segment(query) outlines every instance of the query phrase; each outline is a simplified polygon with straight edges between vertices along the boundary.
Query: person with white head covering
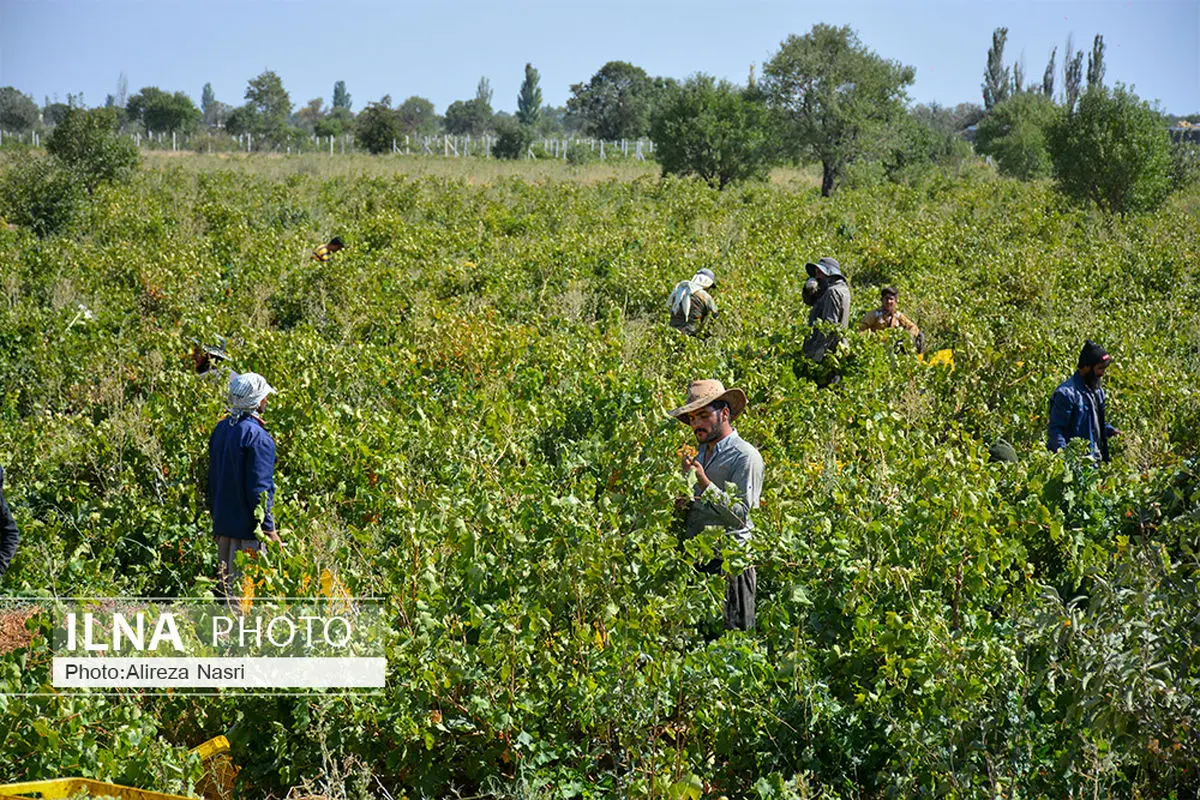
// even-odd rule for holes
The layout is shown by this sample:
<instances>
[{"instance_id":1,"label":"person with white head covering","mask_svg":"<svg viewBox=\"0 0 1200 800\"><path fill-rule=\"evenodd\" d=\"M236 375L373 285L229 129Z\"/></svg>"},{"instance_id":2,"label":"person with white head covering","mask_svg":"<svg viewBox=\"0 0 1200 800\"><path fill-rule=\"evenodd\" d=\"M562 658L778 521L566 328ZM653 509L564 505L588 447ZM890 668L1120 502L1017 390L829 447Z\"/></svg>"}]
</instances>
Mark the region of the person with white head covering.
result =
<instances>
[{"instance_id":1,"label":"person with white head covering","mask_svg":"<svg viewBox=\"0 0 1200 800\"><path fill-rule=\"evenodd\" d=\"M273 478L276 456L276 446L262 419L268 396L277 392L260 374L250 372L237 375L229 384L227 403L230 414L219 422L209 439L208 506L213 518L213 534L216 540L220 565L219 574L227 599L232 601L236 591L236 553L240 551L256 552L262 549L260 537L280 543L272 510L275 487Z\"/></svg>"},{"instance_id":2,"label":"person with white head covering","mask_svg":"<svg viewBox=\"0 0 1200 800\"><path fill-rule=\"evenodd\" d=\"M717 306L710 293L715 286L715 276L711 269L704 268L697 271L690 280L681 281L674 287L668 302L671 326L688 335L697 336L702 331L707 320L718 315Z\"/></svg>"}]
</instances>

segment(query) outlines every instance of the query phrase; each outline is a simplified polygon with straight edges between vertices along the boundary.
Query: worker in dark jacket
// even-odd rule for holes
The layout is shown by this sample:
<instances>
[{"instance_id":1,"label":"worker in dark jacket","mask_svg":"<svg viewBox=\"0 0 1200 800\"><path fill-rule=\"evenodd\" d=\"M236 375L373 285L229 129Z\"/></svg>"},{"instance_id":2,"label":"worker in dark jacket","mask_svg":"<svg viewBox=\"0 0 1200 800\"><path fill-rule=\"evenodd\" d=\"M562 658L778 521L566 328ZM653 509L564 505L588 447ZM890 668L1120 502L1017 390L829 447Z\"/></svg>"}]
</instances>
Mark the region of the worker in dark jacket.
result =
<instances>
[{"instance_id":1,"label":"worker in dark jacket","mask_svg":"<svg viewBox=\"0 0 1200 800\"><path fill-rule=\"evenodd\" d=\"M1106 421L1106 398L1101 382L1112 357L1099 345L1088 339L1082 348L1075 373L1056 388L1051 398L1048 419L1048 449L1053 452L1061 451L1072 438L1083 438L1089 441L1093 458L1106 462L1110 460L1108 440L1120 432Z\"/></svg>"},{"instance_id":2,"label":"worker in dark jacket","mask_svg":"<svg viewBox=\"0 0 1200 800\"><path fill-rule=\"evenodd\" d=\"M808 317L809 324L814 325L818 322L834 323L842 328L847 328L849 324L851 299L849 287L838 261L831 257L822 257L815 263L806 263L806 270L809 276L817 281L817 293ZM806 338L802 346L803 353L814 362L821 362L828 351L836 348L841 338L835 333L825 333L814 329ZM818 382L822 386L840 382L840 374L834 373Z\"/></svg>"},{"instance_id":3,"label":"worker in dark jacket","mask_svg":"<svg viewBox=\"0 0 1200 800\"><path fill-rule=\"evenodd\" d=\"M228 393L229 415L218 423L210 438L208 489L208 504L213 520L213 533L217 543L220 562L220 577L228 599L235 596L236 579L235 556L238 551L258 552L262 547L258 536L280 543L272 511L275 487L273 477L276 453L275 442L265 427L261 415L266 406L268 394L276 392L261 375L249 372L237 375L230 383Z\"/></svg>"},{"instance_id":4,"label":"worker in dark jacket","mask_svg":"<svg viewBox=\"0 0 1200 800\"><path fill-rule=\"evenodd\" d=\"M19 532L14 518L5 500L3 492L3 481L4 475L3 468L0 468L0 578L6 572L16 551L19 541Z\"/></svg>"}]
</instances>

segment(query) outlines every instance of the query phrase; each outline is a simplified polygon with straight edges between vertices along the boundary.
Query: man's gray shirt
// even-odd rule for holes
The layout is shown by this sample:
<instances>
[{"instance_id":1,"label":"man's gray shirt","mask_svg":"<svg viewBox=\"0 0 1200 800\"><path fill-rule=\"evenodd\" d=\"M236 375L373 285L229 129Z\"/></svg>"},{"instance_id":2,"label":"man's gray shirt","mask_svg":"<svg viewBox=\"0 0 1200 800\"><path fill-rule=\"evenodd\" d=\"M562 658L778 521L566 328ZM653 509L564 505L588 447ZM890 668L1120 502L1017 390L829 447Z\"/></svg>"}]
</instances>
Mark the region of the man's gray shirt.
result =
<instances>
[{"instance_id":1,"label":"man's gray shirt","mask_svg":"<svg viewBox=\"0 0 1200 800\"><path fill-rule=\"evenodd\" d=\"M749 515L750 509L758 507L763 482L764 470L763 460L757 449L742 439L734 429L731 434L715 444L702 444L696 457L702 465L711 485L701 493L698 483L694 489L694 499L686 520L687 535L691 538L708 526L721 526L743 543L749 540L753 527Z\"/></svg>"}]
</instances>

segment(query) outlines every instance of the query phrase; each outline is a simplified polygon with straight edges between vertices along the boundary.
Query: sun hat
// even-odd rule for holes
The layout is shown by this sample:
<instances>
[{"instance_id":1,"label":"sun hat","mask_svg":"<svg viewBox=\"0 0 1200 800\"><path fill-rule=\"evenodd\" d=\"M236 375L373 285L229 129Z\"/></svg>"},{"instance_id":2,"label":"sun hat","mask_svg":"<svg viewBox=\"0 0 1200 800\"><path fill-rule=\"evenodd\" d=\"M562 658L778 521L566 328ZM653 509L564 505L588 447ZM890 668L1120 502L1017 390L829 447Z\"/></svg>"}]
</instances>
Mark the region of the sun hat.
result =
<instances>
[{"instance_id":1,"label":"sun hat","mask_svg":"<svg viewBox=\"0 0 1200 800\"><path fill-rule=\"evenodd\" d=\"M688 394L684 405L666 413L682 422L686 422L682 417L715 401L724 401L730 406L730 420L736 419L744 410L747 404L747 397L743 390L736 388L726 389L720 380L703 379L691 382L688 387Z\"/></svg>"},{"instance_id":2,"label":"sun hat","mask_svg":"<svg viewBox=\"0 0 1200 800\"><path fill-rule=\"evenodd\" d=\"M808 275L815 278L818 270L829 276L844 276L838 261L831 257L821 257L816 263L808 262L805 266Z\"/></svg>"}]
</instances>

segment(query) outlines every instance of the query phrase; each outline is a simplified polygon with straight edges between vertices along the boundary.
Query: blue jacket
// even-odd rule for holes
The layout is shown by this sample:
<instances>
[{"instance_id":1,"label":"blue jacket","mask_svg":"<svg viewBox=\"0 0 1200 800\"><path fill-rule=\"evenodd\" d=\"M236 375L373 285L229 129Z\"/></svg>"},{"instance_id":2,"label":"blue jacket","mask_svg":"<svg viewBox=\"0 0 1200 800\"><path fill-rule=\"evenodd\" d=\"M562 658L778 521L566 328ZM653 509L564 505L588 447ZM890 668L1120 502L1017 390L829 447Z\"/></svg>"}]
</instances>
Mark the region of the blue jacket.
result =
<instances>
[{"instance_id":1,"label":"blue jacket","mask_svg":"<svg viewBox=\"0 0 1200 800\"><path fill-rule=\"evenodd\" d=\"M273 478L276 450L274 441L259 419L249 414L227 417L218 423L210 438L208 486L208 505L213 518L213 535L242 539L256 539L258 531L254 512L263 491L267 496L265 514L261 528L265 531L276 529L272 509L275 488Z\"/></svg>"},{"instance_id":2,"label":"blue jacket","mask_svg":"<svg viewBox=\"0 0 1200 800\"><path fill-rule=\"evenodd\" d=\"M1083 438L1089 441L1094 458L1107 460L1107 439L1117 431L1105 421L1105 395L1102 388L1093 392L1088 390L1081 376L1077 372L1058 386L1051 398L1048 419L1048 449L1053 452L1063 449L1071 438ZM1098 401L1094 417L1092 407L1093 397ZM1097 424L1102 434L1097 435Z\"/></svg>"},{"instance_id":3,"label":"blue jacket","mask_svg":"<svg viewBox=\"0 0 1200 800\"><path fill-rule=\"evenodd\" d=\"M17 526L3 495L3 482L4 472L0 467L0 576L4 575L15 554L19 540L19 534Z\"/></svg>"}]
</instances>

